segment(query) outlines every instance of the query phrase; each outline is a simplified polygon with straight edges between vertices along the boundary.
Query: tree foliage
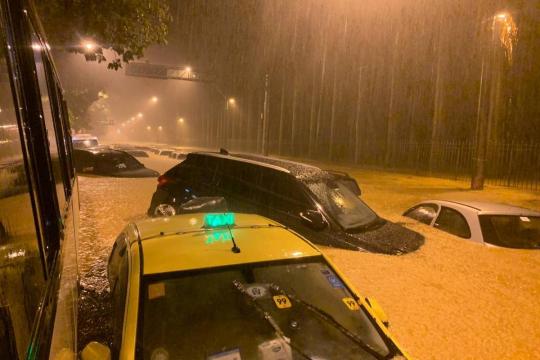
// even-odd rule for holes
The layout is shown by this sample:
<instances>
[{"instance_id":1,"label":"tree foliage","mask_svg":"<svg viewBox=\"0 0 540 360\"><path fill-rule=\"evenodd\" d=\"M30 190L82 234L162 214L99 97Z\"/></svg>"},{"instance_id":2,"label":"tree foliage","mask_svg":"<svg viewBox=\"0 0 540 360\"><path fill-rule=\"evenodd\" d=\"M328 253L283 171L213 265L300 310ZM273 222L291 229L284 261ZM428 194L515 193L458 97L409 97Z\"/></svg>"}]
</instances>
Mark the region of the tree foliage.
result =
<instances>
[{"instance_id":1,"label":"tree foliage","mask_svg":"<svg viewBox=\"0 0 540 360\"><path fill-rule=\"evenodd\" d=\"M141 57L145 49L152 44L165 44L167 37L170 19L168 2L159 0L123 0L119 1L105 0L36 0L36 5L44 26L50 44L54 47L60 47L72 52L83 53L88 61L108 62L108 68L116 70L121 68L122 64ZM89 39L98 44L97 48L86 52L81 44ZM111 49L115 54L113 59L106 58L103 49Z\"/></svg>"}]
</instances>

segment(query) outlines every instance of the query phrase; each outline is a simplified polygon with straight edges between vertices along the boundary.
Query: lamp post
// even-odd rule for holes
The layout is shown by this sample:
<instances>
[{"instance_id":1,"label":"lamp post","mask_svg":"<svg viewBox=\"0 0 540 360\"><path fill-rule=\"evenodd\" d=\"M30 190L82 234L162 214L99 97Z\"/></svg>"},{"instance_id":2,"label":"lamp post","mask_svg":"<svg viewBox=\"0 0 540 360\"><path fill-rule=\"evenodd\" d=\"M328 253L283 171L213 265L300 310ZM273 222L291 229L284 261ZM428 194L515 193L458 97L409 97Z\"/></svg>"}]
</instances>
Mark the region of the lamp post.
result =
<instances>
[{"instance_id":1,"label":"lamp post","mask_svg":"<svg viewBox=\"0 0 540 360\"><path fill-rule=\"evenodd\" d=\"M473 172L471 180L471 190L483 190L485 179L485 171L489 142L490 133L497 120L499 115L500 97L500 90L502 78L502 59L500 51L498 47L496 35L498 31L502 46L505 50L509 62L511 62L513 42L517 33L517 29L511 15L507 13L501 13L494 15L491 19L491 38L489 44L489 49L486 60L486 51L482 50L482 61L479 90L477 103L476 124L475 156L473 164ZM485 86L488 81L489 86Z\"/></svg>"},{"instance_id":2,"label":"lamp post","mask_svg":"<svg viewBox=\"0 0 540 360\"><path fill-rule=\"evenodd\" d=\"M269 76L267 73L265 76L264 98L263 115L264 116L263 121L262 144L262 153L264 156L268 156L269 148L269 121L268 117L269 113L269 95L268 90L269 80Z\"/></svg>"},{"instance_id":3,"label":"lamp post","mask_svg":"<svg viewBox=\"0 0 540 360\"><path fill-rule=\"evenodd\" d=\"M228 130L226 126L229 121L230 115L229 110L237 106L237 102L236 98L232 97L227 97L220 89L216 83L212 83L218 93L221 97L225 103L225 106L223 112L221 112L219 120L218 128L216 132L217 146L227 147L228 134Z\"/></svg>"}]
</instances>

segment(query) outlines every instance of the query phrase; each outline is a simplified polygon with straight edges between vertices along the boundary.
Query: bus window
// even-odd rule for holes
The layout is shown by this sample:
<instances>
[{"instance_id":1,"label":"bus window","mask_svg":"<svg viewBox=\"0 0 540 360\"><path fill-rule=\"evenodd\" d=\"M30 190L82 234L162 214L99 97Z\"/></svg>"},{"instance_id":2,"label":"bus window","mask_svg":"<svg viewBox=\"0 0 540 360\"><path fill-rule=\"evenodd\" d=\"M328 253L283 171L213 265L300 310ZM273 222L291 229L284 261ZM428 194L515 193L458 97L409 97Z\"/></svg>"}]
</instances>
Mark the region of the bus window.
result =
<instances>
[{"instance_id":1,"label":"bus window","mask_svg":"<svg viewBox=\"0 0 540 360\"><path fill-rule=\"evenodd\" d=\"M65 184L69 182L65 177L64 157L60 155L62 151L61 143L57 140L63 138L62 134L57 133L58 128L54 124L53 110L52 107L55 100L54 94L49 92L47 81L46 66L43 60L41 47L38 39L33 32L32 38L34 53L35 62L41 97L42 106L45 123L49 145L49 149L57 195L59 209L62 213L65 211L66 199L66 195Z\"/></svg>"},{"instance_id":2,"label":"bus window","mask_svg":"<svg viewBox=\"0 0 540 360\"><path fill-rule=\"evenodd\" d=\"M4 53L5 48L2 25L0 20L0 89L0 279L0 351L3 359L19 359L25 356L27 346L30 340L33 321L45 286L45 281L37 237L31 199L21 143L20 127L17 120Z\"/></svg>"}]
</instances>

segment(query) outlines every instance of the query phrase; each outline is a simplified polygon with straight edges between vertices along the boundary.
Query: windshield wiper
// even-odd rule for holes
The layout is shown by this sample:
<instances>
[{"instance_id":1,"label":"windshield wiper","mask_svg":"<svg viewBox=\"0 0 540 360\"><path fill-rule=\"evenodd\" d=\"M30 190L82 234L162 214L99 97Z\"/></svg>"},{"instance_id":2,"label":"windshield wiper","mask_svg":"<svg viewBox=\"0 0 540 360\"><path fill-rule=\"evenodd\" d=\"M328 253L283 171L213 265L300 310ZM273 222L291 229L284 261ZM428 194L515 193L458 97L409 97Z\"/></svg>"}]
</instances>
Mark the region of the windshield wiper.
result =
<instances>
[{"instance_id":1,"label":"windshield wiper","mask_svg":"<svg viewBox=\"0 0 540 360\"><path fill-rule=\"evenodd\" d=\"M263 317L271 326L274 330L277 336L282 339L288 344L305 359L311 360L313 359L306 354L301 349L291 342L291 341L284 333L278 324L272 316L260 306L257 302L245 289L242 283L237 280L233 280L233 284L236 289L240 292L257 311L257 313Z\"/></svg>"},{"instance_id":2,"label":"windshield wiper","mask_svg":"<svg viewBox=\"0 0 540 360\"><path fill-rule=\"evenodd\" d=\"M296 296L288 294L281 290L277 290L280 288L272 284L271 288L275 290L282 295L287 296L290 300L302 305L307 309L315 313L319 318L323 320L327 323L332 325L342 333L354 342L361 348L368 353L378 359L385 360L387 357L381 354L363 340L358 336L339 323L334 317L325 311L316 306L296 297Z\"/></svg>"}]
</instances>

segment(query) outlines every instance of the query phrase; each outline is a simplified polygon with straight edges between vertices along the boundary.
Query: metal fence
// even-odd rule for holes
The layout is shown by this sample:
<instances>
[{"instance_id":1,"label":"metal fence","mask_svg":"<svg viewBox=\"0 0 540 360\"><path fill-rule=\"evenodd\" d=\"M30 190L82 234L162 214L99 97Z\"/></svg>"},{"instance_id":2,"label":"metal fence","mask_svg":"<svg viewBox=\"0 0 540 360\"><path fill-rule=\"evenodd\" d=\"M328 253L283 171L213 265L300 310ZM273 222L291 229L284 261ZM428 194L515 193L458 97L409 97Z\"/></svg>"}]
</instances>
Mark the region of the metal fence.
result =
<instances>
[{"instance_id":1,"label":"metal fence","mask_svg":"<svg viewBox=\"0 0 540 360\"><path fill-rule=\"evenodd\" d=\"M472 176L475 159L475 144L467 141L448 141L433 143L423 143L407 142L396 144L395 148L385 160L384 167L402 170L454 179L468 180ZM490 184L534 190L540 190L540 143L536 142L489 142L485 165L486 183Z\"/></svg>"},{"instance_id":2,"label":"metal fence","mask_svg":"<svg viewBox=\"0 0 540 360\"><path fill-rule=\"evenodd\" d=\"M352 148L345 144L334 144L334 149L330 152L330 144L317 144L317 151L309 153L305 144L299 144L283 143L281 154L275 144L271 144L270 148L271 155L291 157L336 163L347 165L358 165L390 170L452 179L467 180L471 179L475 157L475 143L468 141L415 142L395 142L388 149L385 143L378 141L367 141ZM540 190L540 142L489 142L485 166L486 183L491 184L531 190ZM237 139L228 143L231 149L258 152L260 148L255 140Z\"/></svg>"}]
</instances>

